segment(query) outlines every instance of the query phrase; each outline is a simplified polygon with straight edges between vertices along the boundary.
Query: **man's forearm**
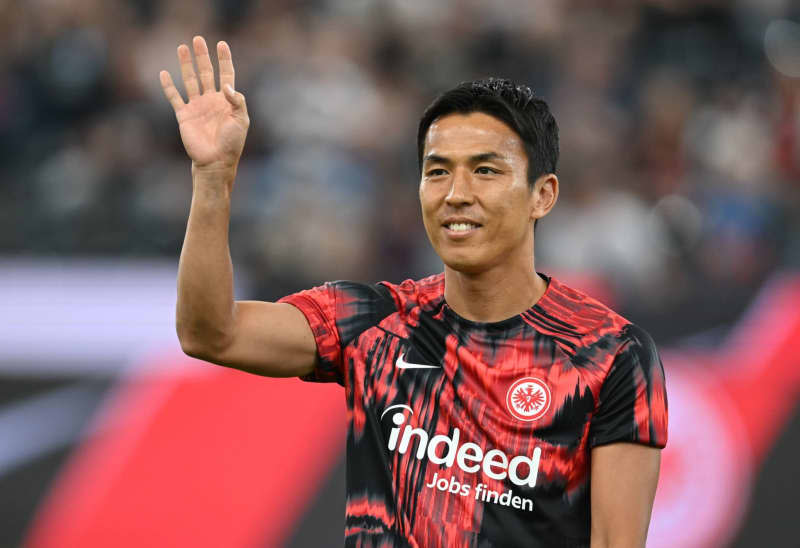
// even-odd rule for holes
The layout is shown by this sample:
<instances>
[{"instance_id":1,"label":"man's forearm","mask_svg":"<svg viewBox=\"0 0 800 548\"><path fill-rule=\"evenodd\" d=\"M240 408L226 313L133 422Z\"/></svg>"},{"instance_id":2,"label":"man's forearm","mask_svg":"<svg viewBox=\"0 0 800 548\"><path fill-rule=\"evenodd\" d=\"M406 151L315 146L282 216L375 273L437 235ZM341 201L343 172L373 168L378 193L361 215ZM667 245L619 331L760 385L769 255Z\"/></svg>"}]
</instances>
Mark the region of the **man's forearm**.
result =
<instances>
[{"instance_id":1,"label":"man's forearm","mask_svg":"<svg viewBox=\"0 0 800 548\"><path fill-rule=\"evenodd\" d=\"M178 278L178 294L176 310L176 328L181 345L188 354L203 354L214 351L227 343L234 322L233 270L229 246L230 203L235 169L209 170L192 169L193 193L187 228L179 263Z\"/></svg>"}]
</instances>

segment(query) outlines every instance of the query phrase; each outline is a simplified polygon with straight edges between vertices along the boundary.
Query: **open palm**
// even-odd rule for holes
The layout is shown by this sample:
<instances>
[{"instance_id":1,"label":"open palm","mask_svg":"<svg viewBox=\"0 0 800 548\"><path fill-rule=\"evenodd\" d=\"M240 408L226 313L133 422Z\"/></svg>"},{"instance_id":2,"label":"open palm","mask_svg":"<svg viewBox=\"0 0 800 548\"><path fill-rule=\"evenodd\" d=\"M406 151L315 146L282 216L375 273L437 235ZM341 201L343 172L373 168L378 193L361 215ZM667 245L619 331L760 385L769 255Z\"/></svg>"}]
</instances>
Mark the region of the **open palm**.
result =
<instances>
[{"instance_id":1,"label":"open palm","mask_svg":"<svg viewBox=\"0 0 800 548\"><path fill-rule=\"evenodd\" d=\"M221 40L217 45L221 91L216 91L214 73L206 43L202 37L197 36L192 40L200 79L195 73L189 47L182 43L177 49L184 84L188 97L188 103L184 102L176 88L169 73L163 69L160 73L160 79L165 95L174 108L184 146L195 168L235 168L241 155L249 125L244 95L234 91L234 70L229 46Z\"/></svg>"}]
</instances>

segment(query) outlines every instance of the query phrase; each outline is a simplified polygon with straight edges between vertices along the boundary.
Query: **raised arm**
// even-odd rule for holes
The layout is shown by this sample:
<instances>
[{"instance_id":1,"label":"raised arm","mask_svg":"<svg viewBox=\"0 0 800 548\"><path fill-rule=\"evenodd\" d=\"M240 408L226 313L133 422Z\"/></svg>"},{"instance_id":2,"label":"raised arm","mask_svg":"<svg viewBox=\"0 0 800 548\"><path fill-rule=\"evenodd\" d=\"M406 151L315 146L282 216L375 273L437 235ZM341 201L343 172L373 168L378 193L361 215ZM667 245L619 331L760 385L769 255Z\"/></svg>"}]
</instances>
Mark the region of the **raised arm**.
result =
<instances>
[{"instance_id":1,"label":"raised arm","mask_svg":"<svg viewBox=\"0 0 800 548\"><path fill-rule=\"evenodd\" d=\"M192 163L193 194L187 228L179 263L176 327L182 349L191 356L215 363L267 376L296 376L312 372L316 358L316 344L307 321L301 312L289 304L233 300L233 270L228 241L231 197L238 165L249 125L249 118L243 94L235 91L235 73L229 46L222 41L217 44L221 91L216 91L214 71L205 40L197 35L193 40L193 47L199 71L195 73L189 47L182 43L177 49L188 102L184 102L168 71L162 70L159 76L166 97L174 109L183 143Z\"/></svg>"}]
</instances>

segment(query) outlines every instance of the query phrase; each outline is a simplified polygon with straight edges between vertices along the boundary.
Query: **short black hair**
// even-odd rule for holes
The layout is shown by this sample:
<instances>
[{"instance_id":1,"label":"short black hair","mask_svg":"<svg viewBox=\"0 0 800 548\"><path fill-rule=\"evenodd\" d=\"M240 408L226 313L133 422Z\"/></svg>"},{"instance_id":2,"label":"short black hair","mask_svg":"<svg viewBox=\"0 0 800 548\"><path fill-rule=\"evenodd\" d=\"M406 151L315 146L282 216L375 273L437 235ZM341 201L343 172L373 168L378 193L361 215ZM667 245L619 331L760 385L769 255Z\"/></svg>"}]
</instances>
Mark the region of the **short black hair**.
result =
<instances>
[{"instance_id":1,"label":"short black hair","mask_svg":"<svg viewBox=\"0 0 800 548\"><path fill-rule=\"evenodd\" d=\"M540 176L549 173L556 173L559 151L558 126L546 102L540 98L526 85L518 85L510 80L501 78L489 78L480 80L464 82L453 88L440 94L425 110L419 124L417 141L419 169L421 175L422 169L425 138L430 125L438 118L454 113L467 114L474 112L480 112L493 116L506 124L516 132L522 140L528 160L528 182L531 187Z\"/></svg>"}]
</instances>

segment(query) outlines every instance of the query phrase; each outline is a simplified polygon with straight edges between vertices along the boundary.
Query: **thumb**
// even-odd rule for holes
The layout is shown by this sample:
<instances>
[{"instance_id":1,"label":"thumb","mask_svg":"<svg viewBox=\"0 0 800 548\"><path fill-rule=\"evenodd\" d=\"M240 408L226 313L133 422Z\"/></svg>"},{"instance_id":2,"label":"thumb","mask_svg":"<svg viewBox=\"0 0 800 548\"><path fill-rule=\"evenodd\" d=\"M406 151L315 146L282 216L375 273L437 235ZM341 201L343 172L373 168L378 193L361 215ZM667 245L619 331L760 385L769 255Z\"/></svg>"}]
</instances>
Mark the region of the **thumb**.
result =
<instances>
[{"instance_id":1,"label":"thumb","mask_svg":"<svg viewBox=\"0 0 800 548\"><path fill-rule=\"evenodd\" d=\"M243 94L239 92L234 91L233 87L229 84L225 84L223 87L223 92L225 97L231 104L234 110L234 111L241 110L245 109L245 99Z\"/></svg>"}]
</instances>

